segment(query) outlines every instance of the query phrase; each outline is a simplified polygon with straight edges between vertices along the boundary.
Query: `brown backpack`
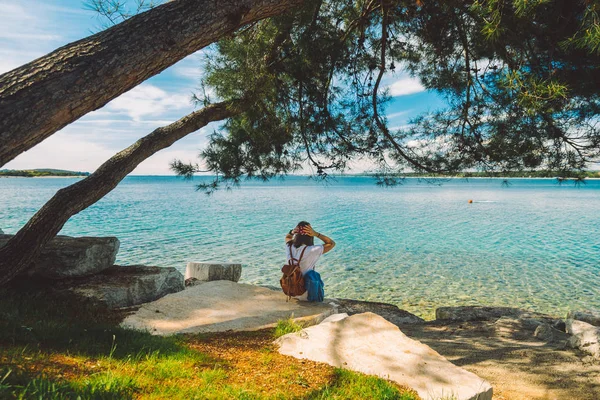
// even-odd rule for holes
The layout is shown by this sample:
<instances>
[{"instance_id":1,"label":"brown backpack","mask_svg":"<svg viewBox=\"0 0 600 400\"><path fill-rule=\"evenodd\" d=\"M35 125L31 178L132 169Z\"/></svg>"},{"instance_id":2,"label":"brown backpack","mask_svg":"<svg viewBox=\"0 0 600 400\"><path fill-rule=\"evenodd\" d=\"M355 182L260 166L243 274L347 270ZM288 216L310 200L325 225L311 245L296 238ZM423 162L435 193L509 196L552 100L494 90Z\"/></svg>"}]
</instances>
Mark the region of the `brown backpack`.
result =
<instances>
[{"instance_id":1,"label":"brown backpack","mask_svg":"<svg viewBox=\"0 0 600 400\"><path fill-rule=\"evenodd\" d=\"M294 296L300 296L306 292L305 283L300 267L300 262L304 254L306 246L302 251L298 260L293 258L290 244L290 259L288 263L282 267L283 276L280 280L280 284L283 291L287 296L287 301Z\"/></svg>"}]
</instances>

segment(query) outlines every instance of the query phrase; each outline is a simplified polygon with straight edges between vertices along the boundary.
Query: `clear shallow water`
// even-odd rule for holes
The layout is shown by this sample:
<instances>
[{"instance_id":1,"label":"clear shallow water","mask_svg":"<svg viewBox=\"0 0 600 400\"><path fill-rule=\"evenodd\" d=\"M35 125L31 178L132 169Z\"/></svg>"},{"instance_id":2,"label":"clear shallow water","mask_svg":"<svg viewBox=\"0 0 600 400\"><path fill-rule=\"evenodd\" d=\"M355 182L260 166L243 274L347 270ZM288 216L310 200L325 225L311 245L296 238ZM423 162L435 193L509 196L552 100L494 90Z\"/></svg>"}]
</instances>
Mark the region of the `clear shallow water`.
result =
<instances>
[{"instance_id":1,"label":"clear shallow water","mask_svg":"<svg viewBox=\"0 0 600 400\"><path fill-rule=\"evenodd\" d=\"M344 177L325 185L299 177L268 183L247 182L240 189L219 192L209 197L194 191L193 184L173 177L128 177L107 197L70 220L61 233L69 235L117 236L122 241L117 263L174 266L184 273L186 261L221 261L240 262L244 265L242 282L277 285L284 256L283 236L300 220L309 220L315 228L336 240L337 247L321 259L319 266L329 296L389 302L430 319L437 306L476 304L514 306L560 315L570 308L600 308L600 181L590 181L579 189L569 184L558 187L554 180L514 179L508 188L493 179L451 180L437 186L410 179L401 188L376 188L372 179L364 177ZM72 178L0 178L0 227L7 233L15 233L58 189L74 182Z\"/></svg>"}]
</instances>

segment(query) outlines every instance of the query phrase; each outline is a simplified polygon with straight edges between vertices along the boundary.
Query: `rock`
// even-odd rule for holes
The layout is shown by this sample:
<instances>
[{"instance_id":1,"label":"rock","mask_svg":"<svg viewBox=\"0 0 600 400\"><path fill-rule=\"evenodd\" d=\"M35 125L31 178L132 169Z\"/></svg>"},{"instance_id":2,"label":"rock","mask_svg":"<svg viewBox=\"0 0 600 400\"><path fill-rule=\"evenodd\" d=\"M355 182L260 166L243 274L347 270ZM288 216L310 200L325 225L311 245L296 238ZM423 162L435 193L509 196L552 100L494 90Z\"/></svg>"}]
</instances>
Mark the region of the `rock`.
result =
<instances>
[{"instance_id":1,"label":"rock","mask_svg":"<svg viewBox=\"0 0 600 400\"><path fill-rule=\"evenodd\" d=\"M361 301L346 299L336 299L332 300L338 305L338 312L352 315L366 312L370 312L379 315L395 325L415 324L424 323L424 320L417 316L407 311L400 309L394 305L385 303Z\"/></svg>"},{"instance_id":2,"label":"rock","mask_svg":"<svg viewBox=\"0 0 600 400\"><path fill-rule=\"evenodd\" d=\"M502 317L505 317L521 319L533 329L547 319L553 319L547 315L531 312L517 308L503 307L464 306L456 307L441 307L436 309L436 320L447 320L459 322L474 321L495 321Z\"/></svg>"},{"instance_id":3,"label":"rock","mask_svg":"<svg viewBox=\"0 0 600 400\"><path fill-rule=\"evenodd\" d=\"M186 280L190 278L195 278L202 281L230 280L228 281L238 282L241 276L242 268L242 264L228 263L215 263L193 262L188 262L186 269L185 278Z\"/></svg>"},{"instance_id":4,"label":"rock","mask_svg":"<svg viewBox=\"0 0 600 400\"><path fill-rule=\"evenodd\" d=\"M185 287L195 286L197 284L202 283L196 278L188 278L184 280Z\"/></svg>"},{"instance_id":5,"label":"rock","mask_svg":"<svg viewBox=\"0 0 600 400\"><path fill-rule=\"evenodd\" d=\"M174 268L164 268L152 266L139 266L113 266L95 275L88 277L70 279L57 282L56 288L61 291L66 291L89 300L103 304L110 308L117 308L130 307L158 299L168 294L184 290L184 283L182 274Z\"/></svg>"},{"instance_id":6,"label":"rock","mask_svg":"<svg viewBox=\"0 0 600 400\"><path fill-rule=\"evenodd\" d=\"M321 323L334 322L336 322L346 318L349 316L347 313L339 313L331 315L330 316L324 319Z\"/></svg>"},{"instance_id":7,"label":"rock","mask_svg":"<svg viewBox=\"0 0 600 400\"><path fill-rule=\"evenodd\" d=\"M201 282L178 293L171 294L151 303L145 304L123 321L122 326L130 328L145 330L157 335L170 335L180 333L194 333L221 332L231 330L242 331L263 329L276 326L278 320L292 317L306 326L317 323L337 312L335 306L326 300L322 303L313 303L295 300L287 301L282 291L274 291L263 287L221 280L209 282Z\"/></svg>"},{"instance_id":8,"label":"rock","mask_svg":"<svg viewBox=\"0 0 600 400\"><path fill-rule=\"evenodd\" d=\"M573 348L576 348L584 352L589 354L597 360L600 360L600 328L583 321L568 319L567 318L566 323L567 334L573 335L567 340L567 345Z\"/></svg>"},{"instance_id":9,"label":"rock","mask_svg":"<svg viewBox=\"0 0 600 400\"><path fill-rule=\"evenodd\" d=\"M566 324L564 320L562 320L558 319L560 320L555 320L553 324L552 323L553 328L554 328L564 333L566 333Z\"/></svg>"},{"instance_id":10,"label":"rock","mask_svg":"<svg viewBox=\"0 0 600 400\"><path fill-rule=\"evenodd\" d=\"M0 234L4 234L3 230L1 228L0 230Z\"/></svg>"},{"instance_id":11,"label":"rock","mask_svg":"<svg viewBox=\"0 0 600 400\"><path fill-rule=\"evenodd\" d=\"M489 383L474 374L454 365L429 347L406 336L396 325L373 313L369 312L350 316L336 321L325 322L282 337L275 341L280 353L302 359L308 359L388 379L416 390L421 398L428 399L447 398L450 393L453 399L462 400L487 400L492 398L492 388Z\"/></svg>"},{"instance_id":12,"label":"rock","mask_svg":"<svg viewBox=\"0 0 600 400\"><path fill-rule=\"evenodd\" d=\"M567 338L567 335L549 324L543 323L538 326L534 332L534 336L539 339L546 342L554 342L568 339Z\"/></svg>"},{"instance_id":13,"label":"rock","mask_svg":"<svg viewBox=\"0 0 600 400\"><path fill-rule=\"evenodd\" d=\"M31 277L53 279L62 279L93 275L105 270L114 264L120 243L116 237L81 237L57 236L45 246L40 255L33 263L31 268L25 271L25 275ZM0 248L4 245L13 235L0 235Z\"/></svg>"},{"instance_id":14,"label":"rock","mask_svg":"<svg viewBox=\"0 0 600 400\"><path fill-rule=\"evenodd\" d=\"M586 322L592 325L596 326L600 326L600 311L596 310L588 310L586 311L570 311L567 316L567 319L571 319Z\"/></svg>"},{"instance_id":15,"label":"rock","mask_svg":"<svg viewBox=\"0 0 600 400\"><path fill-rule=\"evenodd\" d=\"M535 331L538 327L545 324L553 326L558 321L551 317L538 314L535 318L528 313L524 313L518 318L521 322L524 328L531 331Z\"/></svg>"}]
</instances>

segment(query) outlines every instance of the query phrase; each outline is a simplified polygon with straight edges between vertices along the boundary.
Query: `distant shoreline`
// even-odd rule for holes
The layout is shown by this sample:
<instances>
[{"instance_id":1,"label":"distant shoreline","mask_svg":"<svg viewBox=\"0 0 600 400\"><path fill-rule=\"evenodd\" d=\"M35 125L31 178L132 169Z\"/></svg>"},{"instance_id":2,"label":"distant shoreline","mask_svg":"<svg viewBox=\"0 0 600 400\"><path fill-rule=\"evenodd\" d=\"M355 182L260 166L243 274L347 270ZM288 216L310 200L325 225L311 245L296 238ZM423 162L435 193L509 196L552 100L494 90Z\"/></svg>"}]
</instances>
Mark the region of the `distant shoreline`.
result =
<instances>
[{"instance_id":1,"label":"distant shoreline","mask_svg":"<svg viewBox=\"0 0 600 400\"><path fill-rule=\"evenodd\" d=\"M0 170L0 177L23 177L27 178L36 177L59 177L63 178L84 177L91 175L89 172L66 170L46 168L48 169L39 169L30 169L12 170L10 169Z\"/></svg>"},{"instance_id":2,"label":"distant shoreline","mask_svg":"<svg viewBox=\"0 0 600 400\"><path fill-rule=\"evenodd\" d=\"M407 176L403 179L444 180L457 179L468 180L473 179L518 180L556 180L560 178L566 181L572 180L575 178L563 178L558 176L554 177L530 177L522 176L518 177L502 176L475 176L471 177L459 176L439 176L435 177L425 176ZM81 178L85 178L90 175L11 175L0 173L0 178ZM373 175L353 174L337 175L330 174L329 179L344 178L377 178ZM156 177L167 178L165 177L179 178L177 175L128 175L127 177ZM312 175L295 174L289 175L286 177L303 177L308 178ZM584 180L600 180L600 177L583 177ZM209 178L213 175L199 175L195 178ZM277 178L272 179L277 181Z\"/></svg>"},{"instance_id":3,"label":"distant shoreline","mask_svg":"<svg viewBox=\"0 0 600 400\"><path fill-rule=\"evenodd\" d=\"M55 175L35 176L23 176L5 175L1 175L0 173L0 178L23 178L27 179L36 178L45 178L43 179L50 178L83 178L88 177L85 175L63 175L65 176L59 175Z\"/></svg>"}]
</instances>

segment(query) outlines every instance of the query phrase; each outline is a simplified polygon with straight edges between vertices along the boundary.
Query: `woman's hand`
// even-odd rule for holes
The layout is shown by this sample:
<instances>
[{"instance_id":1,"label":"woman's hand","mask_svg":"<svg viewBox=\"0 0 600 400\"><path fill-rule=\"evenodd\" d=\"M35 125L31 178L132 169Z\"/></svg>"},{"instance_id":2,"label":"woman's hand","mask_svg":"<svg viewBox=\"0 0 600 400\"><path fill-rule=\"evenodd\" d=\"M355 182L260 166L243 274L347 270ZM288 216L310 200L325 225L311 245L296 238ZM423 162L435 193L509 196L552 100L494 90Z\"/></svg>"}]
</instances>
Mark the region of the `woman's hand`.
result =
<instances>
[{"instance_id":1,"label":"woman's hand","mask_svg":"<svg viewBox=\"0 0 600 400\"><path fill-rule=\"evenodd\" d=\"M310 225L308 225L300 227L300 234L305 235L307 235L313 237L317 235L317 234Z\"/></svg>"}]
</instances>

